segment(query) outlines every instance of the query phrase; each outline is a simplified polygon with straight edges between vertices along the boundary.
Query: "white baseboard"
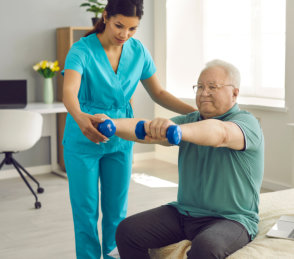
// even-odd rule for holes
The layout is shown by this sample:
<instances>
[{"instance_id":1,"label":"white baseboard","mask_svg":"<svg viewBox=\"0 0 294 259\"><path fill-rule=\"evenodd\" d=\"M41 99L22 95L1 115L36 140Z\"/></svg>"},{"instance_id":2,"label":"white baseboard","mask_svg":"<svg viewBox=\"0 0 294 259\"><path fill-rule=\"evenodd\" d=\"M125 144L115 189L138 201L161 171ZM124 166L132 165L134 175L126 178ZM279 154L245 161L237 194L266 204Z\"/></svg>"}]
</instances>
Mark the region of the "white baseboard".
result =
<instances>
[{"instance_id":1,"label":"white baseboard","mask_svg":"<svg viewBox=\"0 0 294 259\"><path fill-rule=\"evenodd\" d=\"M53 172L61 176L66 177L66 173L60 170L55 169L53 171L51 165L43 165L41 166L27 167L25 168L31 175L46 174L46 173ZM5 179L20 177L16 169L14 169L2 170L4 169L0 170L0 180ZM134 161L139 161L146 160L155 159L155 152L146 152L142 153L135 153L134 156Z\"/></svg>"},{"instance_id":2,"label":"white baseboard","mask_svg":"<svg viewBox=\"0 0 294 259\"><path fill-rule=\"evenodd\" d=\"M177 159L177 152L167 152L166 147L161 148L153 152L135 153L134 154L134 161L140 161L145 160L156 159L175 164L177 164L178 160ZM262 186L262 188L274 191L282 190L292 188L294 187L283 183L278 182L269 180L267 179L263 179ZM45 174L53 171L51 165L41 165L43 166L39 166L29 167L25 168L30 174L35 175ZM5 179L20 177L16 169L2 170L4 169L0 170L0 180ZM66 173L62 172L62 176L63 174L65 178L66 177ZM174 149L170 147L169 147L168 149Z\"/></svg>"},{"instance_id":3,"label":"white baseboard","mask_svg":"<svg viewBox=\"0 0 294 259\"><path fill-rule=\"evenodd\" d=\"M138 153L134 153L134 162L139 161L153 159L155 159L155 153L154 151L152 152L148 152Z\"/></svg>"},{"instance_id":4,"label":"white baseboard","mask_svg":"<svg viewBox=\"0 0 294 259\"><path fill-rule=\"evenodd\" d=\"M44 165L40 166L37 166L24 168L32 175L35 175L44 174L48 173L52 171L51 169L51 165ZM3 170L4 169L0 170L0 180L5 179L13 178L17 177L21 177L20 176L16 170L17 169L13 169Z\"/></svg>"},{"instance_id":5,"label":"white baseboard","mask_svg":"<svg viewBox=\"0 0 294 259\"><path fill-rule=\"evenodd\" d=\"M262 188L267 189L273 191L285 190L286 189L293 188L292 186L288 185L287 185L283 183L278 182L265 179L263 179L262 186Z\"/></svg>"}]
</instances>

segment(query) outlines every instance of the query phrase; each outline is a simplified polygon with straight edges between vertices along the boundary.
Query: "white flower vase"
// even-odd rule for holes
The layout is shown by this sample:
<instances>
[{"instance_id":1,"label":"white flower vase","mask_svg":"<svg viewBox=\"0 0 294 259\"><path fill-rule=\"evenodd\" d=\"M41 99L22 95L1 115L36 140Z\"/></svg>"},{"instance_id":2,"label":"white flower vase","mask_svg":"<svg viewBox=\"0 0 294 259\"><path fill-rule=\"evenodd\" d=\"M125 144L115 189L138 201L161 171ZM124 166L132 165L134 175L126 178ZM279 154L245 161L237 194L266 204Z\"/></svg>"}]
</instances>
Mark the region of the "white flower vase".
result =
<instances>
[{"instance_id":1,"label":"white flower vase","mask_svg":"<svg viewBox=\"0 0 294 259\"><path fill-rule=\"evenodd\" d=\"M53 82L52 78L44 78L44 82L43 97L44 103L51 104L53 103L54 96L53 87Z\"/></svg>"}]
</instances>

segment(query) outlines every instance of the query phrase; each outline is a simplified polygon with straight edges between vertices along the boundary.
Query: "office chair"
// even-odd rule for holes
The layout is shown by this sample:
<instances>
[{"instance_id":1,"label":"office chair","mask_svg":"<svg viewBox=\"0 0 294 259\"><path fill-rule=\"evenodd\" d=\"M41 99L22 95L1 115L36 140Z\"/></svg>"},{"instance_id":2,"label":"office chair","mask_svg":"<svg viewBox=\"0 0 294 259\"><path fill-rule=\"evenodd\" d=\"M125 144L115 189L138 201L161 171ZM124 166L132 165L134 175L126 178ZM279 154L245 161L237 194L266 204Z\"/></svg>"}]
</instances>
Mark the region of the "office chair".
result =
<instances>
[{"instance_id":1,"label":"office chair","mask_svg":"<svg viewBox=\"0 0 294 259\"><path fill-rule=\"evenodd\" d=\"M20 164L14 159L13 154L17 152L23 151L29 149L34 146L36 142L40 139L42 131L43 117L38 113L29 111L13 109L2 109L0 112L0 153L5 153L5 158L1 161L0 166L0 171L4 164L10 165L11 163L15 168L27 186L35 197L35 208L37 209L41 208L41 204L38 200L38 198L35 192L32 188L30 184L25 177L23 173L24 173L33 181L37 184L37 193L43 193L44 189L40 185L38 181Z\"/></svg>"}]
</instances>

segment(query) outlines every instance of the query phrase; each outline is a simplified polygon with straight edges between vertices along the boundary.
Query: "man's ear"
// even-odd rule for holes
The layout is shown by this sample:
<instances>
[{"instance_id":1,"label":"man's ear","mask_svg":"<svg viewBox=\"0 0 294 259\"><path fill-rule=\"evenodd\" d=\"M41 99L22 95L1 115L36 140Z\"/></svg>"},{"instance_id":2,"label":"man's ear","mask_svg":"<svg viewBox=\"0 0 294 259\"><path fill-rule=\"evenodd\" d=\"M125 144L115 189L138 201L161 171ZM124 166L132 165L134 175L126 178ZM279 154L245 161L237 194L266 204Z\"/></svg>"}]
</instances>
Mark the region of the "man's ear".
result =
<instances>
[{"instance_id":1,"label":"man's ear","mask_svg":"<svg viewBox=\"0 0 294 259\"><path fill-rule=\"evenodd\" d=\"M239 95L239 89L238 88L234 88L233 91L233 96L236 97Z\"/></svg>"}]
</instances>

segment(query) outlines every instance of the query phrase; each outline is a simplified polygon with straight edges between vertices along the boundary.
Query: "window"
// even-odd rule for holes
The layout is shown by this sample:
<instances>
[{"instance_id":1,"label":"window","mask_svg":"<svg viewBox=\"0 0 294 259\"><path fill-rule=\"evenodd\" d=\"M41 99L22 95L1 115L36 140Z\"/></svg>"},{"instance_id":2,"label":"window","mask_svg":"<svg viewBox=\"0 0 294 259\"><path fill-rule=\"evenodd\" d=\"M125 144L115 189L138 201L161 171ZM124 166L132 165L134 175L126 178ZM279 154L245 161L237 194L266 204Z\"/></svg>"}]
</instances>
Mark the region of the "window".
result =
<instances>
[{"instance_id":1,"label":"window","mask_svg":"<svg viewBox=\"0 0 294 259\"><path fill-rule=\"evenodd\" d=\"M193 95L192 87L205 63L213 59L223 59L237 66L241 73L241 80L240 95L248 97L263 97L279 99L284 99L285 71L285 45L286 11L286 0L185 0L180 3L173 0L166 0L166 9L167 22L166 26L167 38L167 46L166 81L168 90L179 97L188 98Z\"/></svg>"}]
</instances>

